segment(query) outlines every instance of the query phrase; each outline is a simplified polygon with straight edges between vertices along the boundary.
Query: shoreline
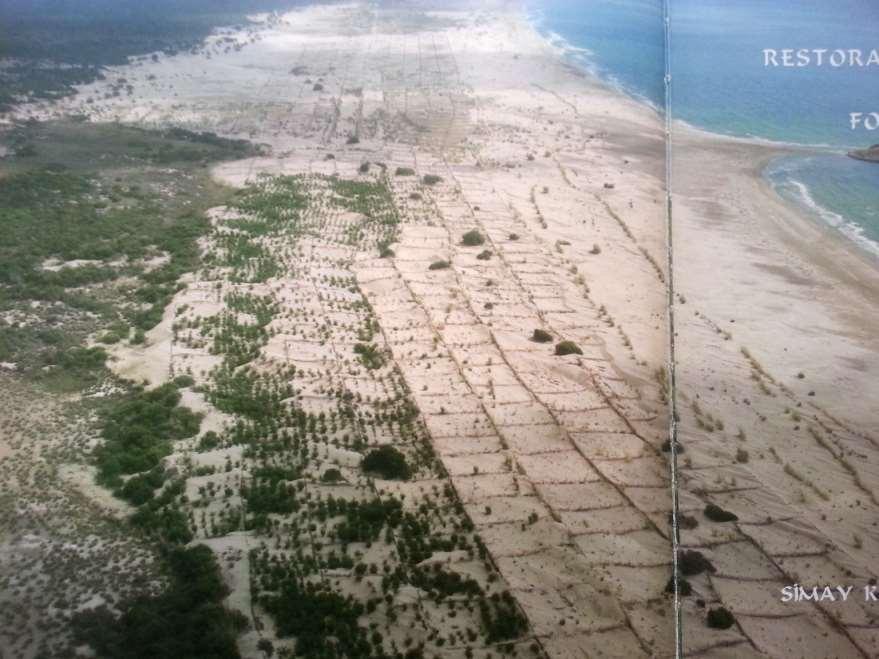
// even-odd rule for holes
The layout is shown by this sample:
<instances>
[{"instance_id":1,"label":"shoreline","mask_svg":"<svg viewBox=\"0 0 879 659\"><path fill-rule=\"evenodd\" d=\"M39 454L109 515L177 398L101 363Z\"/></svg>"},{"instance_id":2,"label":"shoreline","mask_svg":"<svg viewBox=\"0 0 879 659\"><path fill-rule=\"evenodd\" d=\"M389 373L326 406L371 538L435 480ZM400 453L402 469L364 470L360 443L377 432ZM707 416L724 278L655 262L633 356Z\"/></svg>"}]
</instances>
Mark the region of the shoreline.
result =
<instances>
[{"instance_id":1,"label":"shoreline","mask_svg":"<svg viewBox=\"0 0 879 659\"><path fill-rule=\"evenodd\" d=\"M819 213L794 200L785 197L775 189L765 172L766 167L774 160L789 155L834 155L847 156L851 149L857 147L826 144L809 144L781 141L763 137L745 137L718 132L672 117L672 136L676 131L699 136L709 141L747 145L762 149L772 149L772 153L760 155L759 166L755 166L754 175L765 181L772 194L802 216L805 221L825 229L825 237L845 243L844 248L873 269L879 270L878 243L870 238L862 238L869 246L862 245L857 238L848 235L838 227L831 225L821 218ZM540 26L540 18L523 7L522 12L523 20L540 36L563 63L576 69L597 85L628 100L642 105L662 118L665 110L643 95L597 72L596 67L577 61L577 53L591 53L588 48L574 45L565 37ZM841 216L847 224L861 228L859 223L843 215L819 206L823 210Z\"/></svg>"}]
</instances>

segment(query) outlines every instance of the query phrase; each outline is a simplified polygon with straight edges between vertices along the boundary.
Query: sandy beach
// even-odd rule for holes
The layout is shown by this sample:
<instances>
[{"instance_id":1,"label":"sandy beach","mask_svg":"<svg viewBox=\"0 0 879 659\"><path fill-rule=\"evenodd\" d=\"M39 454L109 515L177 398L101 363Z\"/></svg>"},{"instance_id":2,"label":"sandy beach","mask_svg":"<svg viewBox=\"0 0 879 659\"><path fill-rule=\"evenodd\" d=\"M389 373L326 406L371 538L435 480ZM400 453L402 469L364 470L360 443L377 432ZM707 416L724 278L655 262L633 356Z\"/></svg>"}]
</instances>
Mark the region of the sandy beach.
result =
<instances>
[{"instance_id":1,"label":"sandy beach","mask_svg":"<svg viewBox=\"0 0 879 659\"><path fill-rule=\"evenodd\" d=\"M681 513L699 520L697 528L681 530L681 546L701 551L718 570L691 578L694 595L732 610L737 622L723 641L739 655L872 657L877 643L877 615L865 601L781 603L781 587L797 583L809 588L834 584L862 588L877 576L872 560L879 548L876 478L879 471L876 405L879 346L874 332L879 318L879 272L870 257L835 231L782 200L761 174L768 161L786 154L786 149L715 136L678 125L673 133L672 172L676 304L675 313L679 424L679 440L686 450L679 458ZM699 634L701 613L684 600L684 647L690 654L709 649L711 640ZM711 524L700 513L709 502L738 515L738 523Z\"/></svg>"}]
</instances>

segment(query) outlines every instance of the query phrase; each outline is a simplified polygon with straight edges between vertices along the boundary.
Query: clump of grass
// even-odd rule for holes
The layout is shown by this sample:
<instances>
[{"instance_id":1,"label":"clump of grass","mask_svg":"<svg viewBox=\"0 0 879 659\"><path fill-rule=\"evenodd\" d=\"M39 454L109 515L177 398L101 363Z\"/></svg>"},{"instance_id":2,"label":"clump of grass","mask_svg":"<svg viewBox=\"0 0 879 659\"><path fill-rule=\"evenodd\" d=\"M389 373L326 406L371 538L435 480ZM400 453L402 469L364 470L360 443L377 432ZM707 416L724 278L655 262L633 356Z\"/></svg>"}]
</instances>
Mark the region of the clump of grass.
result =
<instances>
[{"instance_id":1,"label":"clump of grass","mask_svg":"<svg viewBox=\"0 0 879 659\"><path fill-rule=\"evenodd\" d=\"M736 452L736 457L735 455L736 462L743 464L749 462L749 453L746 449L738 448Z\"/></svg>"},{"instance_id":2,"label":"clump of grass","mask_svg":"<svg viewBox=\"0 0 879 659\"><path fill-rule=\"evenodd\" d=\"M442 177L432 174L427 174L422 177L422 183L429 186L432 186L442 181Z\"/></svg>"},{"instance_id":3,"label":"clump of grass","mask_svg":"<svg viewBox=\"0 0 879 659\"><path fill-rule=\"evenodd\" d=\"M395 176L411 176L415 175L415 170L411 168L407 167L397 167L395 170Z\"/></svg>"},{"instance_id":4,"label":"clump of grass","mask_svg":"<svg viewBox=\"0 0 879 659\"><path fill-rule=\"evenodd\" d=\"M428 270L442 270L450 268L451 266L450 262L445 260L437 260L430 264Z\"/></svg>"},{"instance_id":5,"label":"clump of grass","mask_svg":"<svg viewBox=\"0 0 879 659\"><path fill-rule=\"evenodd\" d=\"M579 355L583 355L582 349L575 343L572 341L566 340L560 342L556 345L555 352L556 356L563 356L575 354Z\"/></svg>"}]
</instances>

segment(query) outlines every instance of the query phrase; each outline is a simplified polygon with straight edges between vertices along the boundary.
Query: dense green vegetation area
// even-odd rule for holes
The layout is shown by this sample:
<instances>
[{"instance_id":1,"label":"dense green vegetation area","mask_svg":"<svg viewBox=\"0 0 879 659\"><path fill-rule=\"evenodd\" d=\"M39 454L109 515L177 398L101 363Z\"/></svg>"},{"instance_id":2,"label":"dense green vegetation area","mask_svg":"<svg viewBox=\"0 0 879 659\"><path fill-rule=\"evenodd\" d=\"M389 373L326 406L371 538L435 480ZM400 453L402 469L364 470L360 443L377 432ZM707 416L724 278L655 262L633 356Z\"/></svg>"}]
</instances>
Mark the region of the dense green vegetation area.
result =
<instances>
[{"instance_id":1,"label":"dense green vegetation area","mask_svg":"<svg viewBox=\"0 0 879 659\"><path fill-rule=\"evenodd\" d=\"M76 390L95 382L103 361L100 351L80 348L86 335L103 328L102 342L109 344L124 340L143 342L143 334L160 320L164 309L177 288L179 276L198 267L197 239L209 229L204 210L229 198L232 193L212 182L204 165L224 159L239 158L255 152L248 143L180 130L161 132L118 126L99 126L75 122L20 125L3 136L7 144L34 145L29 156L7 159L0 167L0 307L0 361L16 363L18 368L62 390Z\"/></svg>"},{"instance_id":2,"label":"dense green vegetation area","mask_svg":"<svg viewBox=\"0 0 879 659\"><path fill-rule=\"evenodd\" d=\"M247 619L222 607L222 600L228 594L212 551L206 546L199 545L189 548L173 546L164 551L164 561L167 567L169 585L161 594L141 597L126 605L121 615L115 615L105 607L81 613L74 618L73 630L77 641L91 646L99 658L114 659L153 659L160 657L235 659L240 656L236 644L236 637L247 625Z\"/></svg>"},{"instance_id":3,"label":"dense green vegetation area","mask_svg":"<svg viewBox=\"0 0 879 659\"><path fill-rule=\"evenodd\" d=\"M130 519L133 528L160 547L168 578L167 588L118 603L119 615L105 608L78 616L73 627L78 640L91 645L99 657L238 657L235 640L243 621L221 606L225 592L213 554L206 547L182 548L194 537L184 505L186 475L161 464L176 441L197 434L201 418L181 404L181 389L194 383L187 375L152 390L107 378L107 347L87 347L86 340L95 336L101 344L144 342L144 333L158 323L183 274L201 266L197 240L209 230L205 210L231 200L233 192L210 181L208 163L244 157L256 151L249 143L176 129L162 132L72 121L19 124L2 136L15 155L0 163L0 360L14 363L18 374L54 391L78 392L109 379L114 394L86 399L77 404L98 414L102 441L94 454L99 481L135 507ZM231 306L261 315L244 300L233 300Z\"/></svg>"},{"instance_id":4,"label":"dense green vegetation area","mask_svg":"<svg viewBox=\"0 0 879 659\"><path fill-rule=\"evenodd\" d=\"M30 93L39 98L56 98L72 91L72 85L86 83L100 77L102 67L125 63L128 56L162 52L170 54L195 48L216 27L246 24L246 16L257 12L282 10L304 3L299 0L152 0L148 3L129 0L0 0L0 23L3 27L3 37L0 41L0 58L15 58L16 64L0 71L0 113L19 95ZM45 66L46 61L65 66Z\"/></svg>"},{"instance_id":5,"label":"dense green vegetation area","mask_svg":"<svg viewBox=\"0 0 879 659\"><path fill-rule=\"evenodd\" d=\"M105 412L102 433L104 442L96 452L101 481L108 486L121 489L121 496L139 505L152 497L152 492L146 493L147 488L155 482L155 477L140 476L127 480L123 486L122 476L150 472L159 466L161 459L171 452L171 443L176 440L194 436L199 431L200 417L187 408L179 405L181 396L176 384L172 382L150 390L144 390L138 387Z\"/></svg>"},{"instance_id":6,"label":"dense green vegetation area","mask_svg":"<svg viewBox=\"0 0 879 659\"><path fill-rule=\"evenodd\" d=\"M239 419L218 441L222 445L241 444L252 468L242 488L245 527L266 540L251 552L252 594L274 618L280 637L295 637L295 657L426 657L426 643L408 635L400 646L390 643L373 616L379 610L391 625L408 606L395 603L395 594L408 583L424 591L434 601L462 607L474 618L470 626L446 637L429 639L437 647L447 644L474 643L481 637L500 644L501 653L509 653L528 626L510 593L491 586L497 579L485 548L450 485L435 488L414 511L405 509L400 499L380 493L372 484L360 499L338 497L324 485L359 481L325 459L327 445L363 454L359 474L399 480L445 474L428 441L404 384L390 365L378 340L380 332L366 300L346 299L348 294L357 292L356 283L334 274L324 281L346 296L320 293L330 310L356 313L362 317L345 329L358 332L351 361L396 393L384 399L365 401L361 395L335 386L324 394L336 400L325 412L306 412L298 403L297 380L316 377L288 365L249 365L268 340L272 317L287 313L317 326L319 337L332 337L332 328L322 329L324 320L250 293L226 302L231 311L249 313L246 324L225 311L209 319L180 320L180 333L197 330L199 340L224 358L205 389L212 404ZM382 174L374 181L350 181L322 176L264 178L237 195L235 207L243 216L222 224L241 232L237 244L225 239L213 256L211 265L230 267L242 283L257 280L244 268L263 258L257 248L282 236L285 250L274 250L276 267L289 274L309 254L284 263L284 251L293 252L299 236L328 240L328 235L341 244L382 249L395 241L399 218ZM438 552L464 551L490 574L485 588L477 580L425 562ZM354 597L323 576L328 570L350 570L354 580L372 579L382 592ZM363 215L344 225L314 222L327 213L327 205ZM394 547L391 560L373 561L364 552L376 544ZM231 529L229 515L216 514L208 528ZM397 438L394 446L367 443L372 433Z\"/></svg>"}]
</instances>

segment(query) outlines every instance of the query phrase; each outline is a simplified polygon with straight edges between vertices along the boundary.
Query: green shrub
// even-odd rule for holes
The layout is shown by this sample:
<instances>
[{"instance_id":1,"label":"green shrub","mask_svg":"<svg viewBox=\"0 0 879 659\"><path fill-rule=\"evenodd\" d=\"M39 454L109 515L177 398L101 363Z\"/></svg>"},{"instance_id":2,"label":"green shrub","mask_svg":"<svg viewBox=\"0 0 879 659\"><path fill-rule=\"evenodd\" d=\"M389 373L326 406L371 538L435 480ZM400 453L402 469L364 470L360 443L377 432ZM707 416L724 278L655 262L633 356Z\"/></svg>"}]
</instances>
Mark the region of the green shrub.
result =
<instances>
[{"instance_id":1,"label":"green shrub","mask_svg":"<svg viewBox=\"0 0 879 659\"><path fill-rule=\"evenodd\" d=\"M698 520L694 517L690 515L683 514L679 514L677 518L678 524L679 527L686 530L690 530L694 529L698 527ZM669 512L669 518L671 515Z\"/></svg>"},{"instance_id":2,"label":"green shrub","mask_svg":"<svg viewBox=\"0 0 879 659\"><path fill-rule=\"evenodd\" d=\"M395 171L395 176L411 176L415 175L415 170L411 168L407 167L397 167Z\"/></svg>"},{"instance_id":3,"label":"green shrub","mask_svg":"<svg viewBox=\"0 0 879 659\"><path fill-rule=\"evenodd\" d=\"M477 230L473 229L463 234L461 243L466 246L479 246L484 244L485 240L484 236Z\"/></svg>"},{"instance_id":4,"label":"green shrub","mask_svg":"<svg viewBox=\"0 0 879 659\"><path fill-rule=\"evenodd\" d=\"M734 513L727 511L712 503L706 505L704 511L704 515L709 519L715 522L726 522L737 521L738 517Z\"/></svg>"},{"instance_id":5,"label":"green shrub","mask_svg":"<svg viewBox=\"0 0 879 659\"><path fill-rule=\"evenodd\" d=\"M193 386L196 383L193 377L187 374L183 374L174 378L173 383L179 388L185 388Z\"/></svg>"},{"instance_id":6,"label":"green shrub","mask_svg":"<svg viewBox=\"0 0 879 659\"><path fill-rule=\"evenodd\" d=\"M693 576L707 571L713 573L716 571L713 565L701 552L694 550L684 550L679 553L678 559L678 563L681 573L687 576Z\"/></svg>"},{"instance_id":7,"label":"green shrub","mask_svg":"<svg viewBox=\"0 0 879 659\"><path fill-rule=\"evenodd\" d=\"M386 360L384 356L377 346L373 344L357 343L354 347L354 351L360 358L365 367L371 370L380 368L384 365Z\"/></svg>"},{"instance_id":8,"label":"green shrub","mask_svg":"<svg viewBox=\"0 0 879 659\"><path fill-rule=\"evenodd\" d=\"M336 468L328 468L321 476L321 481L327 483L332 483L340 481L343 479L341 472Z\"/></svg>"},{"instance_id":9,"label":"green shrub","mask_svg":"<svg viewBox=\"0 0 879 659\"><path fill-rule=\"evenodd\" d=\"M208 431L202 435L197 446L197 451L209 451L217 448L220 444L220 436L214 431Z\"/></svg>"},{"instance_id":10,"label":"green shrub","mask_svg":"<svg viewBox=\"0 0 879 659\"><path fill-rule=\"evenodd\" d=\"M405 480L409 478L411 473L410 469L403 455L396 448L389 446L383 446L370 452L363 460L361 465L364 471L377 473L383 478L397 480Z\"/></svg>"},{"instance_id":11,"label":"green shrub","mask_svg":"<svg viewBox=\"0 0 879 659\"><path fill-rule=\"evenodd\" d=\"M479 260L490 260L492 256L492 252L489 250L484 250L478 254L476 258Z\"/></svg>"},{"instance_id":12,"label":"green shrub","mask_svg":"<svg viewBox=\"0 0 879 659\"><path fill-rule=\"evenodd\" d=\"M145 473L134 476L127 480L120 490L117 491L117 495L136 506L142 505L154 497L154 492L157 488L161 487L165 479L162 468L156 468Z\"/></svg>"},{"instance_id":13,"label":"green shrub","mask_svg":"<svg viewBox=\"0 0 879 659\"><path fill-rule=\"evenodd\" d=\"M105 344L110 345L118 343L122 337L117 333L112 331L108 331L101 335L98 339L99 342Z\"/></svg>"},{"instance_id":14,"label":"green shrub","mask_svg":"<svg viewBox=\"0 0 879 659\"><path fill-rule=\"evenodd\" d=\"M692 586L685 578L679 578L677 582L679 593L681 597L686 597L692 595ZM675 577L671 576L665 588L665 592L671 594L675 592Z\"/></svg>"},{"instance_id":15,"label":"green shrub","mask_svg":"<svg viewBox=\"0 0 879 659\"><path fill-rule=\"evenodd\" d=\"M429 270L440 270L447 269L451 267L451 262L444 260L439 260L430 264Z\"/></svg>"},{"instance_id":16,"label":"green shrub","mask_svg":"<svg viewBox=\"0 0 879 659\"><path fill-rule=\"evenodd\" d=\"M429 186L435 185L443 180L440 176L432 174L427 174L422 177L422 183Z\"/></svg>"},{"instance_id":17,"label":"green shrub","mask_svg":"<svg viewBox=\"0 0 879 659\"><path fill-rule=\"evenodd\" d=\"M724 607L717 607L719 608L710 609L707 615L706 622L709 627L716 629L727 629L731 627L735 624L735 620L731 612Z\"/></svg>"},{"instance_id":18,"label":"green shrub","mask_svg":"<svg viewBox=\"0 0 879 659\"><path fill-rule=\"evenodd\" d=\"M555 354L559 356L563 356L575 354L582 355L583 353L579 346L575 343L568 340L557 343L555 350Z\"/></svg>"},{"instance_id":19,"label":"green shrub","mask_svg":"<svg viewBox=\"0 0 879 659\"><path fill-rule=\"evenodd\" d=\"M547 343L552 341L553 339L552 335L548 332L542 329L538 328L533 331L531 338L532 341L540 343Z\"/></svg>"}]
</instances>

